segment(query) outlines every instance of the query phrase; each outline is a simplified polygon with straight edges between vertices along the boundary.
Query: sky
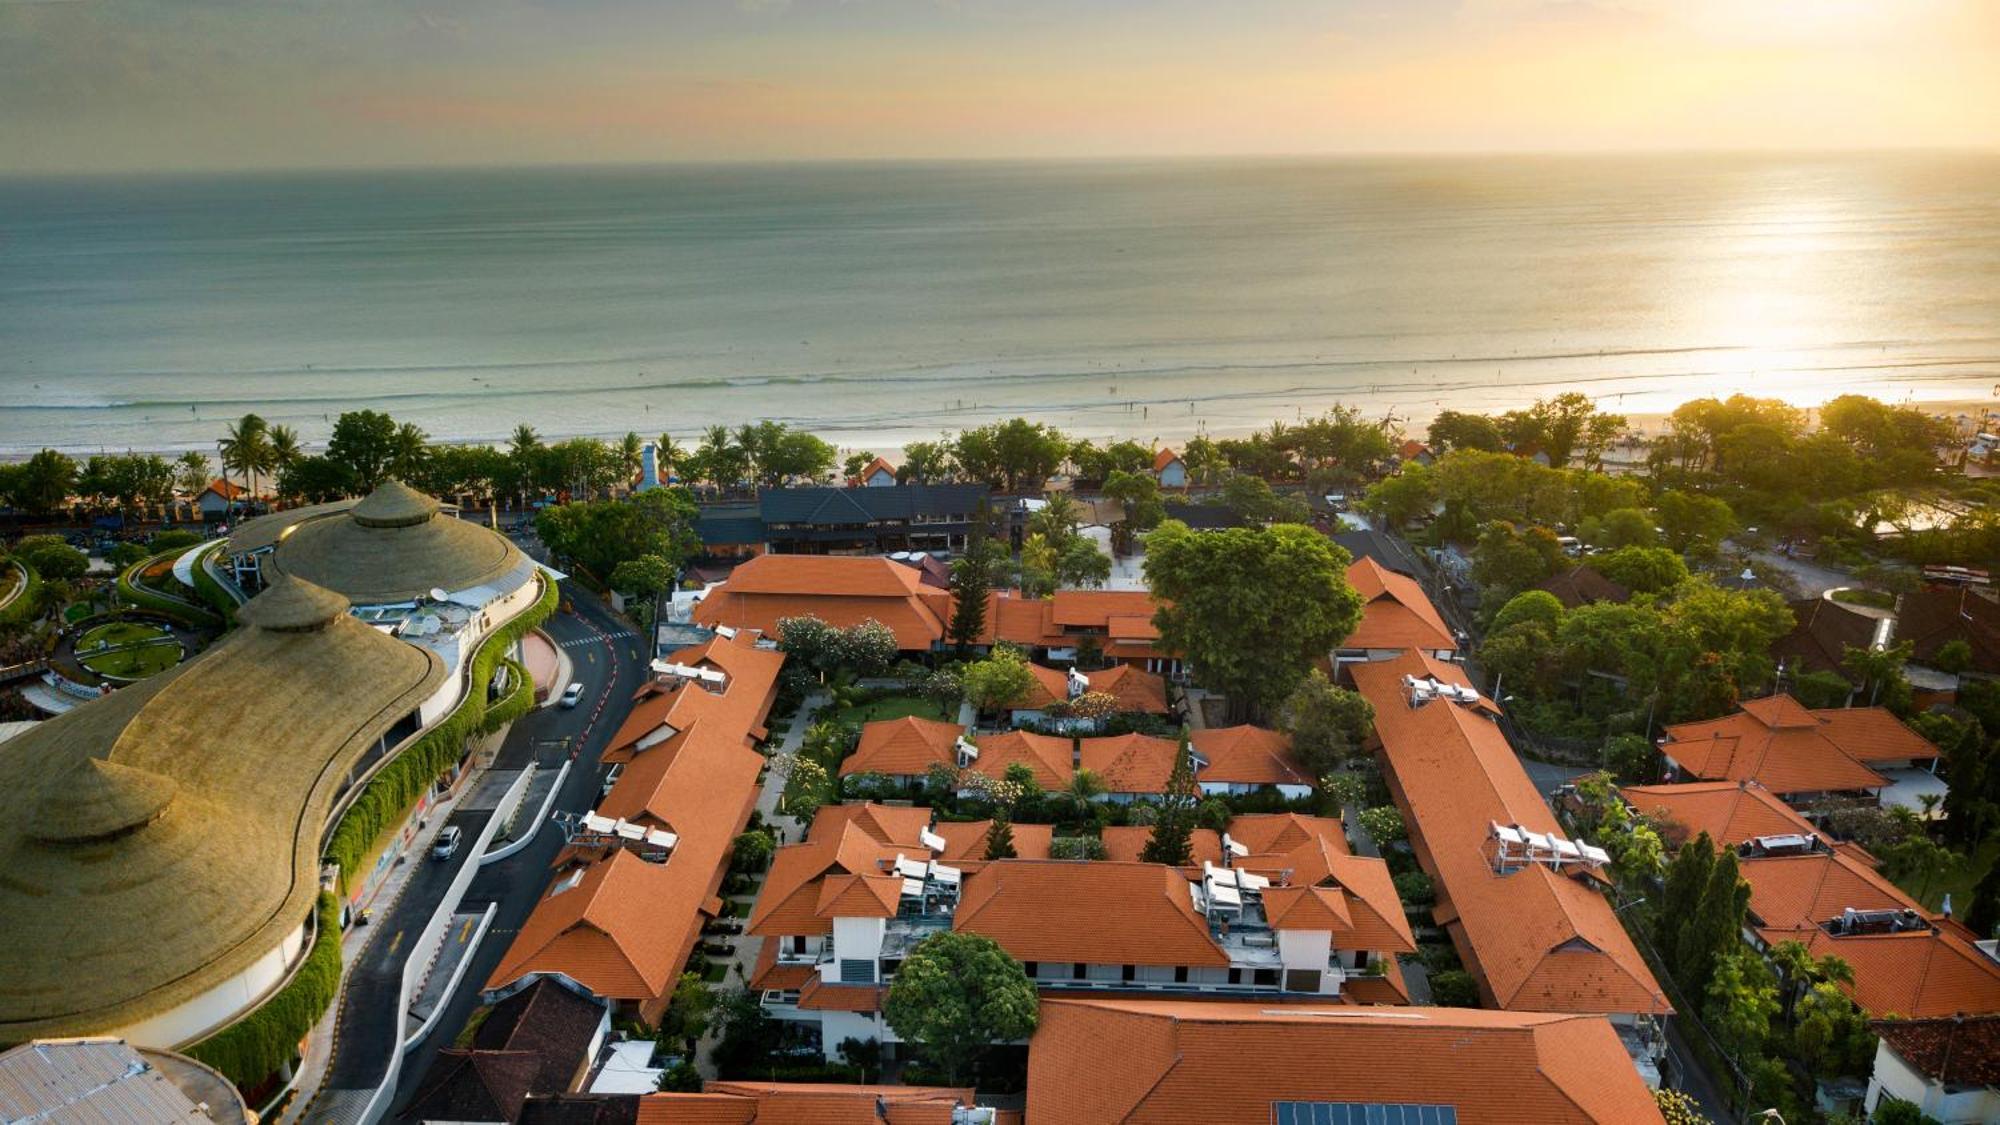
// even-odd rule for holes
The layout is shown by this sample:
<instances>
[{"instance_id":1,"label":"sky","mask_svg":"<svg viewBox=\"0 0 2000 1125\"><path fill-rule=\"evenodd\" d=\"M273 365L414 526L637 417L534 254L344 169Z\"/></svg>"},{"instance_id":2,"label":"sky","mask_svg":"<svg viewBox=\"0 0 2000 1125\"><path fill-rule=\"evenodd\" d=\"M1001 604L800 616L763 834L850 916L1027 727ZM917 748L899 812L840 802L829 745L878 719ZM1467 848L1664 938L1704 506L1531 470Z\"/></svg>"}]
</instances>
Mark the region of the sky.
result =
<instances>
[{"instance_id":1,"label":"sky","mask_svg":"<svg viewBox=\"0 0 2000 1125\"><path fill-rule=\"evenodd\" d=\"M1768 150L2000 146L2000 0L0 0L0 173L367 166L827 159L1722 149Z\"/></svg>"}]
</instances>

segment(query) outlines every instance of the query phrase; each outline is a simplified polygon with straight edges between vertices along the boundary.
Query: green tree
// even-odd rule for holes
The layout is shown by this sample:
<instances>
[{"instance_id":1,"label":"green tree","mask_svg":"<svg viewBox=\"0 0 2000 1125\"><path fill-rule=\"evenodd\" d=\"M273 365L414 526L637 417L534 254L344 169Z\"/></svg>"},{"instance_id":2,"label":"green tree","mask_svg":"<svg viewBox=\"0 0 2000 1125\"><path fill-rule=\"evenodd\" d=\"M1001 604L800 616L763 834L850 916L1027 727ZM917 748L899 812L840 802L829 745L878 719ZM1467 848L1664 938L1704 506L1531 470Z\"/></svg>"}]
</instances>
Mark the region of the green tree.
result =
<instances>
[{"instance_id":1,"label":"green tree","mask_svg":"<svg viewBox=\"0 0 2000 1125\"><path fill-rule=\"evenodd\" d=\"M1603 764L1622 784L1648 784L1658 779L1662 762L1659 752L1650 739L1643 734L1624 733L1612 737L1606 741L1603 753Z\"/></svg>"},{"instance_id":2,"label":"green tree","mask_svg":"<svg viewBox=\"0 0 2000 1125\"><path fill-rule=\"evenodd\" d=\"M1738 1063L1758 1057L1770 1033L1772 1020L1779 1012L1777 983L1769 968L1754 951L1738 943L1716 957L1712 974L1699 994L1703 996L1703 1023Z\"/></svg>"},{"instance_id":3,"label":"green tree","mask_svg":"<svg viewBox=\"0 0 2000 1125\"><path fill-rule=\"evenodd\" d=\"M944 931L925 937L906 957L892 983L883 1008L884 1017L900 1039L917 1046L925 1059L942 1070L949 1085L958 1085L979 1052L992 1044L1024 1040L1037 1026L1037 991L1019 963L990 938L968 932Z\"/></svg>"},{"instance_id":4,"label":"green tree","mask_svg":"<svg viewBox=\"0 0 2000 1125\"><path fill-rule=\"evenodd\" d=\"M1056 559L1055 570L1058 588L1067 589L1083 589L1101 587L1109 580L1113 561L1101 551L1091 539L1075 534L1061 549Z\"/></svg>"},{"instance_id":5,"label":"green tree","mask_svg":"<svg viewBox=\"0 0 2000 1125\"><path fill-rule=\"evenodd\" d=\"M1562 602L1553 594L1543 590L1528 590L1508 600L1494 616L1489 629L1490 634L1502 633L1524 624L1535 626L1548 635L1555 635L1566 613Z\"/></svg>"},{"instance_id":6,"label":"green tree","mask_svg":"<svg viewBox=\"0 0 2000 1125\"><path fill-rule=\"evenodd\" d=\"M656 1089L661 1092L678 1093L700 1093L704 1087L704 1080L691 1059L684 1057L670 1067L663 1070L656 1083Z\"/></svg>"},{"instance_id":7,"label":"green tree","mask_svg":"<svg viewBox=\"0 0 2000 1125\"><path fill-rule=\"evenodd\" d=\"M1681 973L1676 953L1679 930L1699 909L1715 866L1716 844L1704 831L1697 838L1683 843L1667 870L1659 909L1655 914L1656 923L1655 942L1677 977Z\"/></svg>"},{"instance_id":8,"label":"green tree","mask_svg":"<svg viewBox=\"0 0 2000 1125\"><path fill-rule=\"evenodd\" d=\"M1060 860L1102 861L1109 857L1101 838L1094 836L1063 836L1052 838L1049 852L1050 858Z\"/></svg>"},{"instance_id":9,"label":"green tree","mask_svg":"<svg viewBox=\"0 0 2000 1125\"><path fill-rule=\"evenodd\" d=\"M1553 533L1541 527L1518 528L1510 522L1499 520L1491 523L1481 533L1472 553L1472 577L1482 591L1482 603L1496 607L1554 574L1567 560Z\"/></svg>"},{"instance_id":10,"label":"green tree","mask_svg":"<svg viewBox=\"0 0 2000 1125\"><path fill-rule=\"evenodd\" d=\"M1038 488L1068 459L1069 442L1052 427L1016 418L1004 422L965 431L958 435L953 445L953 454L960 469L973 478L985 481L996 490L1011 494Z\"/></svg>"},{"instance_id":11,"label":"green tree","mask_svg":"<svg viewBox=\"0 0 2000 1125\"><path fill-rule=\"evenodd\" d=\"M284 499L314 503L320 503L351 495L355 492L355 482L347 467L324 456L307 456L298 460L279 474L277 490Z\"/></svg>"},{"instance_id":12,"label":"green tree","mask_svg":"<svg viewBox=\"0 0 2000 1125\"><path fill-rule=\"evenodd\" d=\"M1154 616L1166 648L1183 654L1204 684L1227 695L1235 714L1264 714L1284 700L1320 659L1350 633L1360 616L1361 599L1346 582L1347 553L1315 530L1300 525L1194 533L1178 521L1166 521L1151 535L1144 570L1151 590L1162 604Z\"/></svg>"},{"instance_id":13,"label":"green tree","mask_svg":"<svg viewBox=\"0 0 2000 1125\"><path fill-rule=\"evenodd\" d=\"M1983 939L2000 935L2000 863L1993 863L1975 886L1964 916L1964 923Z\"/></svg>"},{"instance_id":14,"label":"green tree","mask_svg":"<svg viewBox=\"0 0 2000 1125\"><path fill-rule=\"evenodd\" d=\"M1468 971L1461 969L1448 969L1430 975L1429 980L1433 1003L1441 1007L1472 1008L1479 1006L1479 995L1476 983Z\"/></svg>"},{"instance_id":15,"label":"green tree","mask_svg":"<svg viewBox=\"0 0 2000 1125\"><path fill-rule=\"evenodd\" d=\"M1195 826L1195 812L1199 791L1193 778L1190 752L1184 740L1177 750L1165 791L1159 803L1159 815L1140 857L1141 861L1179 867L1191 865L1193 861L1191 834Z\"/></svg>"},{"instance_id":16,"label":"green tree","mask_svg":"<svg viewBox=\"0 0 2000 1125\"><path fill-rule=\"evenodd\" d=\"M218 442L219 459L224 469L236 471L250 497L254 499L257 493L256 484L258 474L269 469L272 463L268 424L259 416L251 412L226 429L224 436Z\"/></svg>"},{"instance_id":17,"label":"green tree","mask_svg":"<svg viewBox=\"0 0 2000 1125\"><path fill-rule=\"evenodd\" d=\"M59 511L71 498L78 476L78 466L72 458L56 450L42 449L27 459L13 477L12 495L15 502L34 516L47 517Z\"/></svg>"},{"instance_id":18,"label":"green tree","mask_svg":"<svg viewBox=\"0 0 2000 1125\"><path fill-rule=\"evenodd\" d=\"M1674 954L1678 980L1693 994L1705 994L1718 959L1730 950L1738 947L1749 896L1749 885L1741 880L1736 851L1725 847L1715 861L1695 913L1687 917L1680 926Z\"/></svg>"},{"instance_id":19,"label":"green tree","mask_svg":"<svg viewBox=\"0 0 2000 1125\"><path fill-rule=\"evenodd\" d=\"M1427 429L1427 443L1434 453L1440 455L1455 449L1467 449L1494 452L1502 452L1504 444L1498 424L1489 416L1444 409L1435 416Z\"/></svg>"},{"instance_id":20,"label":"green tree","mask_svg":"<svg viewBox=\"0 0 2000 1125\"><path fill-rule=\"evenodd\" d=\"M1026 660L1017 650L1007 646L996 646L986 659L968 665L960 675L966 697L980 713L999 710L1027 696L1035 680Z\"/></svg>"},{"instance_id":21,"label":"green tree","mask_svg":"<svg viewBox=\"0 0 2000 1125\"><path fill-rule=\"evenodd\" d=\"M994 815L985 839L984 859L992 861L1017 857L1010 821L1003 811Z\"/></svg>"},{"instance_id":22,"label":"green tree","mask_svg":"<svg viewBox=\"0 0 2000 1125\"><path fill-rule=\"evenodd\" d=\"M662 1038L682 1044L686 1056L693 1057L698 1041L708 1028L711 1016L716 1006L716 996L698 973L689 971L679 977L661 1022L660 1031Z\"/></svg>"},{"instance_id":23,"label":"green tree","mask_svg":"<svg viewBox=\"0 0 2000 1125\"><path fill-rule=\"evenodd\" d=\"M1401 529L1431 514L1438 499L1437 483L1432 469L1420 463L1411 462L1405 464L1394 474L1369 487L1359 505L1363 511L1378 518L1391 529Z\"/></svg>"},{"instance_id":24,"label":"green tree","mask_svg":"<svg viewBox=\"0 0 2000 1125\"><path fill-rule=\"evenodd\" d=\"M1684 561L1678 553L1668 548L1641 546L1624 546L1592 560L1592 564L1599 572L1635 593L1658 593L1672 589L1688 579L1689 572Z\"/></svg>"},{"instance_id":25,"label":"green tree","mask_svg":"<svg viewBox=\"0 0 2000 1125\"><path fill-rule=\"evenodd\" d=\"M1400 811L1391 804L1362 809L1359 815L1360 825L1379 846L1385 846L1400 842L1407 838L1407 826Z\"/></svg>"},{"instance_id":26,"label":"green tree","mask_svg":"<svg viewBox=\"0 0 2000 1125\"><path fill-rule=\"evenodd\" d=\"M400 453L407 453L407 445L401 440L397 423L386 413L370 410L345 412L336 419L326 452L327 459L345 470L357 491L364 493L371 492L390 475L391 468Z\"/></svg>"},{"instance_id":27,"label":"green tree","mask_svg":"<svg viewBox=\"0 0 2000 1125\"><path fill-rule=\"evenodd\" d=\"M930 483L947 479L952 471L952 455L948 446L941 442L918 441L909 443L904 449L904 461L898 472L898 479L905 483Z\"/></svg>"},{"instance_id":28,"label":"green tree","mask_svg":"<svg viewBox=\"0 0 2000 1125\"><path fill-rule=\"evenodd\" d=\"M953 596L953 611L949 628L951 638L961 656L981 639L986 627L987 606L994 583L997 548L987 528L991 514L983 509L975 520L963 555L952 564L950 583Z\"/></svg>"},{"instance_id":29,"label":"green tree","mask_svg":"<svg viewBox=\"0 0 2000 1125\"><path fill-rule=\"evenodd\" d=\"M657 555L643 555L619 562L612 570L608 580L611 588L626 594L650 599L672 589L677 577L677 569L669 560Z\"/></svg>"},{"instance_id":30,"label":"green tree","mask_svg":"<svg viewBox=\"0 0 2000 1125\"><path fill-rule=\"evenodd\" d=\"M1814 983L1797 1004L1792 1046L1802 1060L1815 1075L1866 1075L1871 1069L1876 1043L1875 1036L1870 1033L1866 1017L1837 985L1829 981Z\"/></svg>"},{"instance_id":31,"label":"green tree","mask_svg":"<svg viewBox=\"0 0 2000 1125\"><path fill-rule=\"evenodd\" d=\"M536 517L536 531L551 551L602 579L608 579L621 562L656 555L677 571L700 545L694 530L695 507L691 497L681 488L659 488L617 500L583 501L545 507Z\"/></svg>"},{"instance_id":32,"label":"green tree","mask_svg":"<svg viewBox=\"0 0 2000 1125\"><path fill-rule=\"evenodd\" d=\"M1669 546L1684 554L1712 555L1723 539L1733 533L1737 525L1736 517L1727 503L1715 497L1671 490L1660 493L1656 506L1661 528Z\"/></svg>"},{"instance_id":33,"label":"green tree","mask_svg":"<svg viewBox=\"0 0 2000 1125\"><path fill-rule=\"evenodd\" d=\"M1658 545L1659 537L1653 516L1641 508L1630 507L1611 510L1598 519L1599 534L1590 541L1595 545L1612 549L1631 547L1652 547Z\"/></svg>"},{"instance_id":34,"label":"green tree","mask_svg":"<svg viewBox=\"0 0 2000 1125\"><path fill-rule=\"evenodd\" d=\"M1290 736L1293 751L1313 775L1321 775L1360 755L1373 726L1374 709L1367 699L1356 692L1335 686L1319 669L1313 669L1297 686L1279 710L1278 727Z\"/></svg>"}]
</instances>

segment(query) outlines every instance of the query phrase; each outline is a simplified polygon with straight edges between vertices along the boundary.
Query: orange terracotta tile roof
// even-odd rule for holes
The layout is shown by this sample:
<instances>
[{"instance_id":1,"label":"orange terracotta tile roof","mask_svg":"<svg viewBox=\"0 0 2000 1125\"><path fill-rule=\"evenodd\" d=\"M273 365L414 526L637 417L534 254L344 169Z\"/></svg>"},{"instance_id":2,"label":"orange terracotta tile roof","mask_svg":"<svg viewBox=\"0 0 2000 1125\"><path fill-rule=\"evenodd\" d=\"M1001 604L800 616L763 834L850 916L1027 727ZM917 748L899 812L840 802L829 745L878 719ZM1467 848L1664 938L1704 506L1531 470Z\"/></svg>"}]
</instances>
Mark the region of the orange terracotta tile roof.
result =
<instances>
[{"instance_id":1,"label":"orange terracotta tile roof","mask_svg":"<svg viewBox=\"0 0 2000 1125\"><path fill-rule=\"evenodd\" d=\"M1067 644L1053 620L1053 604L1045 599L1027 599L1012 591L997 591L990 595L984 633L979 643L990 644L999 639L1027 647Z\"/></svg>"},{"instance_id":2,"label":"orange terracotta tile roof","mask_svg":"<svg viewBox=\"0 0 2000 1125\"><path fill-rule=\"evenodd\" d=\"M806 842L777 848L745 932L762 935L811 935L831 932L830 918L819 913L821 882L831 876L881 875L900 853L913 859L929 856L919 843L891 844L876 839L851 815L823 825L817 817Z\"/></svg>"},{"instance_id":3,"label":"orange terracotta tile roof","mask_svg":"<svg viewBox=\"0 0 2000 1125\"><path fill-rule=\"evenodd\" d=\"M864 724L857 748L842 762L839 772L842 776L866 772L875 772L895 776L923 775L934 765L955 766L954 743L965 731L959 724L912 716Z\"/></svg>"},{"instance_id":4,"label":"orange terracotta tile roof","mask_svg":"<svg viewBox=\"0 0 2000 1125\"><path fill-rule=\"evenodd\" d=\"M1490 824L1497 822L1561 836L1560 828L1486 708L1439 699L1412 707L1401 679L1411 674L1469 687L1462 669L1412 653L1390 660L1349 666L1359 691L1372 702L1391 791L1405 815L1419 859L1437 883L1439 923L1457 928L1471 970L1497 1007L1521 1010L1611 1013L1665 1013L1671 1007L1611 906L1592 882L1536 864L1502 875L1490 863Z\"/></svg>"},{"instance_id":5,"label":"orange terracotta tile roof","mask_svg":"<svg viewBox=\"0 0 2000 1125\"><path fill-rule=\"evenodd\" d=\"M1107 629L1112 618L1136 618L1150 623L1158 605L1148 591L1060 590L1051 597L1052 621L1062 629Z\"/></svg>"},{"instance_id":6,"label":"orange terracotta tile roof","mask_svg":"<svg viewBox=\"0 0 2000 1125\"><path fill-rule=\"evenodd\" d=\"M1741 875L1751 888L1749 909L1753 922L1760 927L1789 930L1813 927L1840 914L1846 907L1860 910L1915 909L1929 917L1917 903L1879 873L1837 852L1817 851L1808 854L1753 857L1740 860Z\"/></svg>"},{"instance_id":7,"label":"orange terracotta tile roof","mask_svg":"<svg viewBox=\"0 0 2000 1125\"><path fill-rule=\"evenodd\" d=\"M1196 781L1268 785L1310 785L1312 780L1292 752L1289 736L1274 730L1247 725L1223 728L1208 728L1191 732L1190 741L1195 754L1208 763L1196 773Z\"/></svg>"},{"instance_id":8,"label":"orange terracotta tile roof","mask_svg":"<svg viewBox=\"0 0 2000 1125\"><path fill-rule=\"evenodd\" d=\"M1101 838L1106 850L1107 859L1114 862L1139 863L1141 855L1152 834L1151 826L1128 825L1124 826L1107 826L1101 829ZM1224 861L1220 834L1211 829L1197 828L1190 832L1191 855L1193 866L1198 869L1204 862L1219 865Z\"/></svg>"},{"instance_id":9,"label":"orange terracotta tile roof","mask_svg":"<svg viewBox=\"0 0 2000 1125\"><path fill-rule=\"evenodd\" d=\"M1016 710L1042 710L1069 699L1067 673L1051 667L1032 662L1027 665L1032 677L1026 692L1008 705Z\"/></svg>"},{"instance_id":10,"label":"orange terracotta tile roof","mask_svg":"<svg viewBox=\"0 0 2000 1125\"><path fill-rule=\"evenodd\" d=\"M599 808L602 814L672 831L678 838L664 863L652 863L622 848L563 873L535 907L489 979L487 988L498 988L533 974L562 974L603 997L652 1004L667 995L691 951L723 877L733 841L746 824L757 798L757 777L764 759L750 746L766 712L781 655L717 640L698 659L712 659L731 673L723 694L683 687L705 698L688 709L688 725L667 741L637 754Z\"/></svg>"},{"instance_id":11,"label":"orange terracotta tile roof","mask_svg":"<svg viewBox=\"0 0 2000 1125\"><path fill-rule=\"evenodd\" d=\"M992 824L991 819L968 822L939 822L932 830L947 841L947 847L936 856L939 860L953 864L984 861L988 834ZM1017 859L1047 859L1053 834L1053 825L1015 823L1010 827Z\"/></svg>"},{"instance_id":12,"label":"orange terracotta tile roof","mask_svg":"<svg viewBox=\"0 0 2000 1125\"><path fill-rule=\"evenodd\" d=\"M1938 748L1881 708L1807 710L1787 695L1742 702L1739 711L1724 718L1669 726L1663 752L1692 776L1706 779L1755 780L1776 794L1878 789L1889 783L1867 763L1936 758Z\"/></svg>"},{"instance_id":13,"label":"orange terracotta tile roof","mask_svg":"<svg viewBox=\"0 0 2000 1125\"><path fill-rule=\"evenodd\" d=\"M1454 651L1458 648L1455 637L1415 579L1383 567L1371 558L1363 556L1348 567L1347 581L1364 599L1361 618L1353 633L1339 644L1342 649Z\"/></svg>"},{"instance_id":14,"label":"orange terracotta tile roof","mask_svg":"<svg viewBox=\"0 0 2000 1125\"><path fill-rule=\"evenodd\" d=\"M1131 793L1156 794L1164 792L1172 772L1175 755L1180 752L1180 745L1175 741L1133 733L1124 735L1087 738L1079 740L1078 766L1098 773L1107 793Z\"/></svg>"},{"instance_id":15,"label":"orange terracotta tile roof","mask_svg":"<svg viewBox=\"0 0 2000 1125\"><path fill-rule=\"evenodd\" d=\"M749 986L756 990L793 990L802 988L817 975L816 966L809 964L791 963L779 964L776 956L779 943L776 939L761 942L758 956L749 975Z\"/></svg>"},{"instance_id":16,"label":"orange terracotta tile roof","mask_svg":"<svg viewBox=\"0 0 2000 1125\"><path fill-rule=\"evenodd\" d=\"M1194 908L1188 877L1177 869L1142 863L1004 860L966 876L953 929L987 935L1019 960L1117 964L1227 967L1230 958L1209 935L1207 920Z\"/></svg>"},{"instance_id":17,"label":"orange terracotta tile roof","mask_svg":"<svg viewBox=\"0 0 2000 1125\"><path fill-rule=\"evenodd\" d=\"M887 988L881 985L857 985L831 984L817 976L802 989L798 1005L801 1010L822 1011L878 1012L886 998Z\"/></svg>"},{"instance_id":18,"label":"orange terracotta tile roof","mask_svg":"<svg viewBox=\"0 0 2000 1125\"><path fill-rule=\"evenodd\" d=\"M893 478L896 474L896 468L883 457L878 455L858 474L849 480L850 486L864 486L879 473L886 472Z\"/></svg>"},{"instance_id":19,"label":"orange terracotta tile roof","mask_svg":"<svg viewBox=\"0 0 2000 1125\"><path fill-rule=\"evenodd\" d=\"M816 616L836 626L850 627L875 619L895 632L902 650L926 651L944 637L950 595L923 585L919 571L881 557L822 556L765 554L740 564L723 584L696 605L693 614L696 624L758 629L775 638L780 620L793 616Z\"/></svg>"},{"instance_id":20,"label":"orange terracotta tile roof","mask_svg":"<svg viewBox=\"0 0 2000 1125\"><path fill-rule=\"evenodd\" d=\"M1312 885L1334 876L1344 858L1351 855L1342 824L1338 819L1302 816L1294 813L1248 814L1233 818L1227 827L1231 840L1248 848L1251 854L1235 859L1234 866L1285 882Z\"/></svg>"},{"instance_id":21,"label":"orange terracotta tile roof","mask_svg":"<svg viewBox=\"0 0 2000 1125\"><path fill-rule=\"evenodd\" d=\"M1058 791L1067 788L1073 775L1073 747L1071 738L1044 735L1017 730L991 734L980 734L975 740L980 752L972 767L977 772L995 779L1003 777L1008 766L1018 762L1026 764L1034 771L1037 783L1046 791Z\"/></svg>"},{"instance_id":22,"label":"orange terracotta tile roof","mask_svg":"<svg viewBox=\"0 0 2000 1125\"><path fill-rule=\"evenodd\" d=\"M1818 830L1779 798L1752 780L1637 786L1628 786L1620 790L1625 801L1638 813L1672 830L1673 845L1706 832L1719 844L1736 845L1756 837L1795 834L1818 836Z\"/></svg>"},{"instance_id":23,"label":"orange terracotta tile roof","mask_svg":"<svg viewBox=\"0 0 2000 1125\"><path fill-rule=\"evenodd\" d=\"M1277 1101L1395 1103L1454 1106L1459 1122L1661 1123L1662 1117L1607 1020L1596 1016L1427 1008L1389 1010L1327 1004L1286 1006L1239 1002L1054 998L1042 1001L1040 1024L1029 1046L1028 1121L1173 1125L1273 1121Z\"/></svg>"},{"instance_id":24,"label":"orange terracotta tile roof","mask_svg":"<svg viewBox=\"0 0 2000 1125\"><path fill-rule=\"evenodd\" d=\"M224 478L213 478L203 492L211 492L228 501L233 501L246 495L248 489Z\"/></svg>"},{"instance_id":25,"label":"orange terracotta tile roof","mask_svg":"<svg viewBox=\"0 0 2000 1125\"><path fill-rule=\"evenodd\" d=\"M776 700L777 680L785 658L782 652L756 647L756 637L744 632L732 641L720 637L670 654L669 662L723 672L727 678L720 693L685 681L663 677L650 679L635 692L633 706L605 750L604 761L616 763L630 760L639 752L693 726L702 716L743 731L746 746L764 739L769 712Z\"/></svg>"},{"instance_id":26,"label":"orange terracotta tile roof","mask_svg":"<svg viewBox=\"0 0 2000 1125\"><path fill-rule=\"evenodd\" d=\"M1117 699L1117 711L1162 715L1170 713L1165 680L1159 676L1132 665L1115 665L1111 668L1088 672L1089 691L1109 694Z\"/></svg>"},{"instance_id":27,"label":"orange terracotta tile roof","mask_svg":"<svg viewBox=\"0 0 2000 1125\"><path fill-rule=\"evenodd\" d=\"M896 915L903 880L897 875L866 874L862 875L829 875L821 880L815 911L816 916L830 920L837 917L865 918L869 917L888 918Z\"/></svg>"},{"instance_id":28,"label":"orange terracotta tile roof","mask_svg":"<svg viewBox=\"0 0 2000 1125\"><path fill-rule=\"evenodd\" d=\"M816 813L808 834L810 839L819 840L823 835L837 835L842 826L850 823L873 839L884 844L901 845L907 848L921 847L920 834L928 826L932 816L931 809L902 805L888 805L871 802L857 802L841 805L824 806Z\"/></svg>"},{"instance_id":29,"label":"orange terracotta tile roof","mask_svg":"<svg viewBox=\"0 0 2000 1125\"><path fill-rule=\"evenodd\" d=\"M1163 448L1156 452L1153 464L1153 470L1155 474L1163 471L1173 464L1178 462L1182 459L1170 448Z\"/></svg>"},{"instance_id":30,"label":"orange terracotta tile roof","mask_svg":"<svg viewBox=\"0 0 2000 1125\"><path fill-rule=\"evenodd\" d=\"M973 1090L951 1088L730 1081L709 1081L701 1093L659 1093L638 1098L636 1125L937 1125L950 1125L952 1107L973 1105Z\"/></svg>"}]
</instances>

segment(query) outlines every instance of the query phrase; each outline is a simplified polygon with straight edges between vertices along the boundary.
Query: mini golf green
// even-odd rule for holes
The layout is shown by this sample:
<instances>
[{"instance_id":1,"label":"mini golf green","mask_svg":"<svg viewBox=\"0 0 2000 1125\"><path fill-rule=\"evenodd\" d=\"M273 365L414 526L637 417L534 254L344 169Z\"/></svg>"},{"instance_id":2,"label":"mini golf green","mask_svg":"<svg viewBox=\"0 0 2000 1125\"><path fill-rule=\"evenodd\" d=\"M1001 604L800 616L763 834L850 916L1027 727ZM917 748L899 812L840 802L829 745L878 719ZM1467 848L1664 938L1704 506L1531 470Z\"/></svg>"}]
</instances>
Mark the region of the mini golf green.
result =
<instances>
[{"instance_id":1,"label":"mini golf green","mask_svg":"<svg viewBox=\"0 0 2000 1125\"><path fill-rule=\"evenodd\" d=\"M167 670L178 664L183 656L181 647L168 631L160 626L135 621L113 621L89 629L76 641L75 652L78 662L91 671L108 679L129 681L143 679Z\"/></svg>"}]
</instances>

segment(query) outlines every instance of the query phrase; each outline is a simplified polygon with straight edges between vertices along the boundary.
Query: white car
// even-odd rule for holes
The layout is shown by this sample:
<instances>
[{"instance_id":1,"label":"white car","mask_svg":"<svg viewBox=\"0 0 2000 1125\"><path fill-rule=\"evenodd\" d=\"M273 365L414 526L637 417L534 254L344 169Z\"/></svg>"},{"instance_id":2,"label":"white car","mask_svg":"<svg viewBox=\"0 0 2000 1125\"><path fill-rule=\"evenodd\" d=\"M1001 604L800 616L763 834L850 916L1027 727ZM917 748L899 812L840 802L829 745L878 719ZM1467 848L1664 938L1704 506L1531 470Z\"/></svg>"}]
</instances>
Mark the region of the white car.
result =
<instances>
[{"instance_id":1,"label":"white car","mask_svg":"<svg viewBox=\"0 0 2000 1125\"><path fill-rule=\"evenodd\" d=\"M580 704L584 690L584 685L580 682L572 682L565 690L561 696L560 705L566 709L574 708Z\"/></svg>"},{"instance_id":2,"label":"white car","mask_svg":"<svg viewBox=\"0 0 2000 1125\"><path fill-rule=\"evenodd\" d=\"M431 854L434 860L448 860L457 852L462 836L462 829L456 826L448 826L441 831L434 842Z\"/></svg>"}]
</instances>

